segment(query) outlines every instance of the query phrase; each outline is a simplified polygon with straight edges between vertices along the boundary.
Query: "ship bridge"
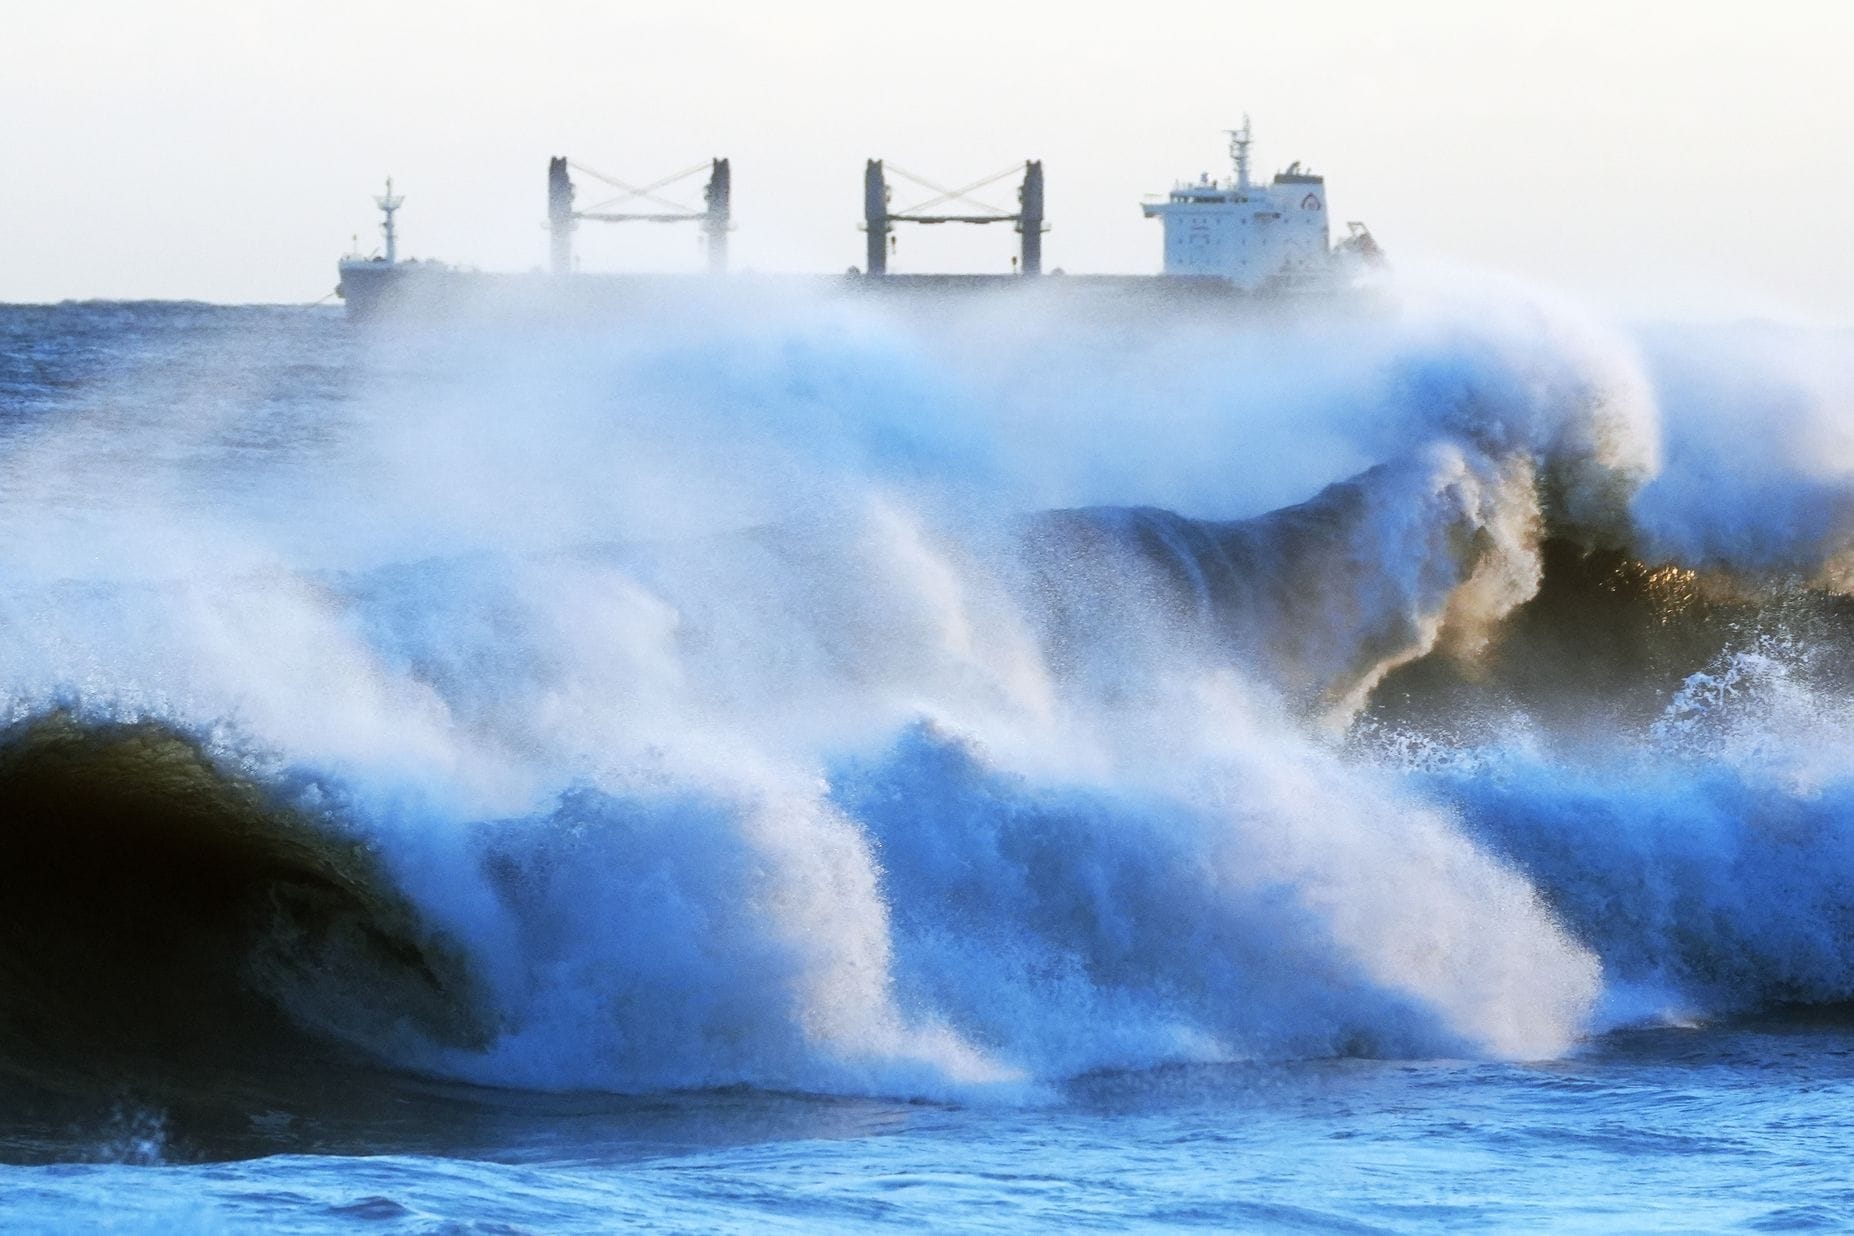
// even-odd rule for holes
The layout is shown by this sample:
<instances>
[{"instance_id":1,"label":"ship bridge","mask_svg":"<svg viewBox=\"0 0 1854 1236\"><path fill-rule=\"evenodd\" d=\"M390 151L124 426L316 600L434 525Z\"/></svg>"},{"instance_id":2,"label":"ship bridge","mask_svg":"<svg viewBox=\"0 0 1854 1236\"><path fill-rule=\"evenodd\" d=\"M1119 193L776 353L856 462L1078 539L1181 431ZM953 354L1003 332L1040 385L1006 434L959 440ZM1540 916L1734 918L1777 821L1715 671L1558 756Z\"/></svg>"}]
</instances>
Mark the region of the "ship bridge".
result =
<instances>
[{"instance_id":1,"label":"ship bridge","mask_svg":"<svg viewBox=\"0 0 1854 1236\"><path fill-rule=\"evenodd\" d=\"M1265 184L1253 183L1250 174L1251 127L1246 116L1242 128L1228 133L1235 177L1217 182L1206 172L1198 181L1177 183L1163 201L1143 203L1144 216L1163 220L1165 275L1224 278L1245 292L1316 290L1332 285L1339 272L1330 234L1324 178L1294 164Z\"/></svg>"}]
</instances>

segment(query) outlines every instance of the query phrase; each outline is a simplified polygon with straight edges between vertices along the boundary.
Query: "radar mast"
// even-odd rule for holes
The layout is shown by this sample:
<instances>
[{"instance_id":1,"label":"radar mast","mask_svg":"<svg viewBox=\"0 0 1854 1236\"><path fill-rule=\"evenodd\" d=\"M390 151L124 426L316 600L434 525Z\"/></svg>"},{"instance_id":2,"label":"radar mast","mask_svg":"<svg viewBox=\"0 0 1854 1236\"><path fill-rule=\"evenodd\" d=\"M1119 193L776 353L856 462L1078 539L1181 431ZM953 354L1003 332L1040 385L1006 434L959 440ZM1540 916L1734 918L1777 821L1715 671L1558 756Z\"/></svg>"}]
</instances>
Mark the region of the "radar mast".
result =
<instances>
[{"instance_id":1,"label":"radar mast","mask_svg":"<svg viewBox=\"0 0 1854 1236\"><path fill-rule=\"evenodd\" d=\"M1229 149L1236 171L1236 187L1243 192L1251 188L1249 147L1251 143L1251 128L1249 115L1244 113L1242 129L1225 131L1230 138Z\"/></svg>"},{"instance_id":2,"label":"radar mast","mask_svg":"<svg viewBox=\"0 0 1854 1236\"><path fill-rule=\"evenodd\" d=\"M396 240L395 213L403 203L403 196L396 196L393 192L393 183L390 175L386 181L385 194L374 199L384 218L382 226L385 242L385 261L389 264L396 262Z\"/></svg>"}]
</instances>

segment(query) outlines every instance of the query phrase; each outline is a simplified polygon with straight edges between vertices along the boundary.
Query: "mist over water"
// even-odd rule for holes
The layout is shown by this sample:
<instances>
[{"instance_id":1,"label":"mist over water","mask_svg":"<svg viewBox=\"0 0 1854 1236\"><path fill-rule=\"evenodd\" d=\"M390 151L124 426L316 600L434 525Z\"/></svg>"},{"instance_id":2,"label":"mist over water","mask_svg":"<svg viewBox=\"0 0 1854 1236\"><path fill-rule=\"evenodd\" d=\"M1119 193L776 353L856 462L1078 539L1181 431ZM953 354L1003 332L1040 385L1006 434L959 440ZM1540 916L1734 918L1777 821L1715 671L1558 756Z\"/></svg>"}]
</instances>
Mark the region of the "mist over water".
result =
<instances>
[{"instance_id":1,"label":"mist over water","mask_svg":"<svg viewBox=\"0 0 1854 1236\"><path fill-rule=\"evenodd\" d=\"M203 1015L258 1078L287 1056L526 1090L637 1093L723 1087L1038 1106L1102 1071L1343 1057L1533 1061L1579 1055L1612 1030L1854 999L1854 753L1847 744L1854 484L1854 336L1789 326L1618 326L1510 288L1399 288L1348 305L1273 315L1126 320L1027 292L935 311L898 302L695 294L621 323L519 312L358 331L321 314L98 306L5 310L7 417L0 425L0 806L6 818L0 1053L33 1086L83 1090L72 1071L129 1077Z\"/></svg>"}]
</instances>

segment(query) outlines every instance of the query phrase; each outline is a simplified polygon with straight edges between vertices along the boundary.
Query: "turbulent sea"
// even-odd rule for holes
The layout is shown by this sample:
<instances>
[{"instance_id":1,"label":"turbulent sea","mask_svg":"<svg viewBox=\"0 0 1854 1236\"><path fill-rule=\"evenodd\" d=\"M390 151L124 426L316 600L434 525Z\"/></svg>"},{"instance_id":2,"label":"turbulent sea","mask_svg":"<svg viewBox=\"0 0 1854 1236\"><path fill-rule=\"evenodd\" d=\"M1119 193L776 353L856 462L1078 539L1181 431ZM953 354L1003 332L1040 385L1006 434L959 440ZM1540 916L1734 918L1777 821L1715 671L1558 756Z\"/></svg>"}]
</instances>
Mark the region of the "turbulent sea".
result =
<instances>
[{"instance_id":1,"label":"turbulent sea","mask_svg":"<svg viewBox=\"0 0 1854 1236\"><path fill-rule=\"evenodd\" d=\"M1510 286L1407 286L1291 314L1151 318L1037 293L931 304L696 292L613 319L528 307L355 329L337 311L154 304L0 307L0 1224L7 1231L526 1231L1197 1226L1260 1231L1848 1229L1854 1218L1854 332L1797 325L1615 323Z\"/></svg>"}]
</instances>

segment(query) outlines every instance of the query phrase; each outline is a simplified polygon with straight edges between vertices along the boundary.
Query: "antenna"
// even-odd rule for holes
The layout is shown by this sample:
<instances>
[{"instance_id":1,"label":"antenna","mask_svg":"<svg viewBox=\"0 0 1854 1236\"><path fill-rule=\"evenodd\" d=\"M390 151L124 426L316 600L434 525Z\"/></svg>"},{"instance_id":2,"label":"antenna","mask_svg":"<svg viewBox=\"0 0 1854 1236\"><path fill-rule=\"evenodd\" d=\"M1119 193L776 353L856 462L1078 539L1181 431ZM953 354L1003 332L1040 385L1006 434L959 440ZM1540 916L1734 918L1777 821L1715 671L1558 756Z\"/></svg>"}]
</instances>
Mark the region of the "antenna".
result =
<instances>
[{"instance_id":1,"label":"antenna","mask_svg":"<svg viewBox=\"0 0 1854 1236\"><path fill-rule=\"evenodd\" d=\"M1241 129L1225 131L1230 138L1229 149L1237 174L1237 189L1246 191L1251 187L1249 147L1251 143L1251 125L1249 116L1245 112Z\"/></svg>"},{"instance_id":2,"label":"antenna","mask_svg":"<svg viewBox=\"0 0 1854 1236\"><path fill-rule=\"evenodd\" d=\"M385 240L385 261L389 264L396 262L396 232L394 215L403 203L404 197L394 195L392 178L389 176L386 181L385 194L374 199L384 216L382 227Z\"/></svg>"}]
</instances>

